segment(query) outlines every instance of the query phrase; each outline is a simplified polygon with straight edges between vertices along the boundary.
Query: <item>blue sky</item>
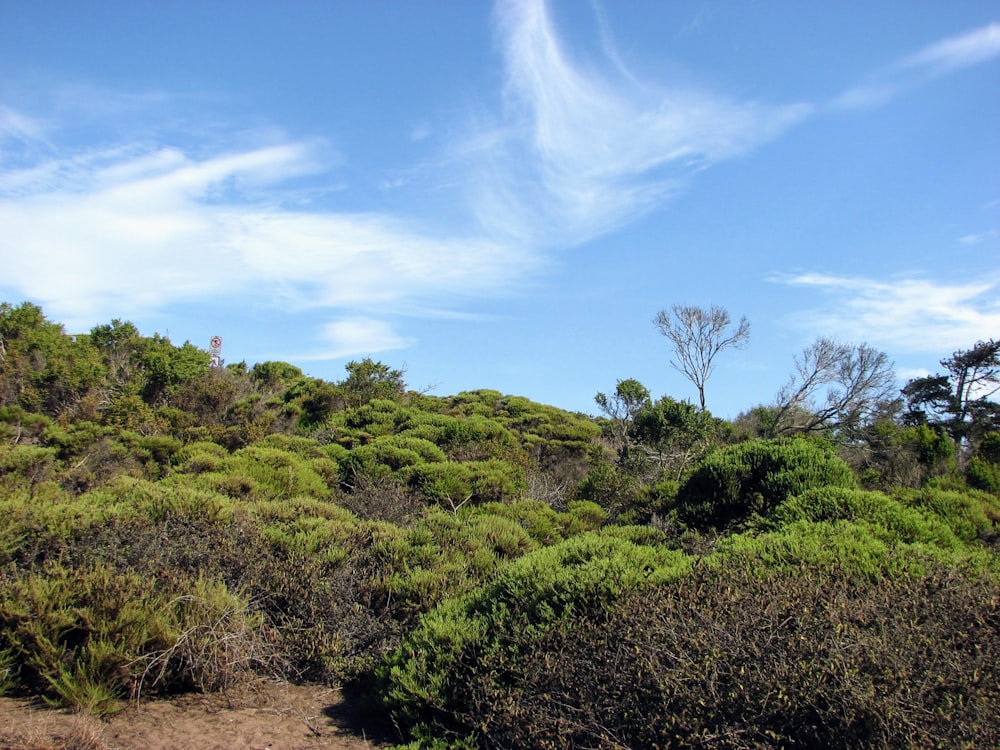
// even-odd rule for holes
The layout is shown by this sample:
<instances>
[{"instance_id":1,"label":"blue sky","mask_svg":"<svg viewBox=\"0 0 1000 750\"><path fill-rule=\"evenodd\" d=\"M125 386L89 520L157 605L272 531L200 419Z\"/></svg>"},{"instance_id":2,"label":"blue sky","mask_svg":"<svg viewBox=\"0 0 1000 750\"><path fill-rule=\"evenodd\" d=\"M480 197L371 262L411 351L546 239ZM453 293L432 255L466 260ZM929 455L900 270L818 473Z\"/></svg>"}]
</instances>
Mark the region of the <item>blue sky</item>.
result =
<instances>
[{"instance_id":1,"label":"blue sky","mask_svg":"<svg viewBox=\"0 0 1000 750\"><path fill-rule=\"evenodd\" d=\"M625 378L638 378L656 395L696 400L694 387L669 366L670 351L651 319L673 303L723 307L751 321L750 345L721 355L706 391L709 410L727 418L772 398L793 371L795 356L819 335L879 347L895 362L901 380L936 369L941 357L1000 333L1000 8L995 1L724 2L467 0L98 2L0 0L0 300L35 302L72 333L118 318L203 348L219 334L227 362L288 360L317 378L342 379L346 362L368 356L405 370L408 385L439 395L486 387L574 410L596 413L593 396Z\"/></svg>"}]
</instances>

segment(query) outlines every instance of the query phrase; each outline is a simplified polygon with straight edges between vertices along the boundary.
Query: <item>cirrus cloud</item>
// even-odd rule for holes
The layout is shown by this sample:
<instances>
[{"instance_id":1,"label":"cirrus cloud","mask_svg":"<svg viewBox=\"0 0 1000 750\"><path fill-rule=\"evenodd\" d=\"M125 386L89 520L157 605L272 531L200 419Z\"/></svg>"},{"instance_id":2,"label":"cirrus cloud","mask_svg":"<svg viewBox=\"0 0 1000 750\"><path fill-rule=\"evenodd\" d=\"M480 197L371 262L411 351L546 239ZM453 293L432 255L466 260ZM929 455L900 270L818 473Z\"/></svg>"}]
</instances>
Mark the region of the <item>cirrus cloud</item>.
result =
<instances>
[{"instance_id":1,"label":"cirrus cloud","mask_svg":"<svg viewBox=\"0 0 1000 750\"><path fill-rule=\"evenodd\" d=\"M897 352L935 353L969 346L977 341L996 337L1000 327L1000 276L961 283L950 283L921 278L901 278L889 281L818 273L803 273L770 278L772 282L816 290L827 301L797 316L796 324L821 334L888 347Z\"/></svg>"}]
</instances>

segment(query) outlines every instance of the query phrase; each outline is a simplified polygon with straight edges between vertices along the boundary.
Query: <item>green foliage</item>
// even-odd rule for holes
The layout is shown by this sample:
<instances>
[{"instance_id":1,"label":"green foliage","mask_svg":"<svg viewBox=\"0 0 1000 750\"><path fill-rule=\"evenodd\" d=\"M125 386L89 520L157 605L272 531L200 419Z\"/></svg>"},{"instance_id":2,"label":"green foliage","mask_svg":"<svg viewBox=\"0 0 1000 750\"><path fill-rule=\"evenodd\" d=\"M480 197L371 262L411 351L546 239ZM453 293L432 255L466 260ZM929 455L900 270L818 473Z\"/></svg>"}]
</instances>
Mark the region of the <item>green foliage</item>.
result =
<instances>
[{"instance_id":1,"label":"green foliage","mask_svg":"<svg viewBox=\"0 0 1000 750\"><path fill-rule=\"evenodd\" d=\"M956 536L966 542L984 541L994 544L1000 537L1000 500L994 495L978 490L966 490L958 491L928 487L921 490L907 490L898 492L896 496L902 503L933 514L952 529Z\"/></svg>"},{"instance_id":2,"label":"green foliage","mask_svg":"<svg viewBox=\"0 0 1000 750\"><path fill-rule=\"evenodd\" d=\"M17 405L28 411L54 416L74 410L85 411L90 408L86 401L105 373L97 353L85 338L66 335L61 325L47 321L40 307L25 301L16 308L7 303L0 304L0 406Z\"/></svg>"},{"instance_id":3,"label":"green foliage","mask_svg":"<svg viewBox=\"0 0 1000 750\"><path fill-rule=\"evenodd\" d=\"M476 415L461 419L451 419L443 422L437 442L455 460L473 460L498 459L511 455L517 444L517 439L513 433L497 421Z\"/></svg>"},{"instance_id":4,"label":"green foliage","mask_svg":"<svg viewBox=\"0 0 1000 750\"><path fill-rule=\"evenodd\" d=\"M668 396L652 403L640 384L624 380L608 408L624 420L623 449L611 450L607 423L487 389L442 398L406 391L401 372L370 360L349 364L347 380L329 384L280 361L208 370L206 353L117 320L73 338L29 304L0 306L0 688L104 713L139 694L218 689L261 675L342 684L357 677L422 747L656 746L888 745L993 746L994 677L999 496L967 486L994 487L1000 440L984 421L959 444L933 425L896 425L891 409L839 448L870 486L892 492L863 492L827 445L806 441L753 441L703 453L734 438L729 425Z\"/></svg>"},{"instance_id":5,"label":"green foliage","mask_svg":"<svg viewBox=\"0 0 1000 750\"><path fill-rule=\"evenodd\" d=\"M36 442L53 423L52 419L40 414L29 412L17 405L0 406L0 438L9 439L11 443L27 442Z\"/></svg>"},{"instance_id":6,"label":"green foliage","mask_svg":"<svg viewBox=\"0 0 1000 750\"><path fill-rule=\"evenodd\" d=\"M359 474L374 476L387 476L394 474L405 480L409 475L405 470L411 467L430 462L443 462L447 460L444 451L430 441L405 435L387 435L376 438L370 443L353 449L344 461L345 474L352 478Z\"/></svg>"},{"instance_id":7,"label":"green foliage","mask_svg":"<svg viewBox=\"0 0 1000 750\"><path fill-rule=\"evenodd\" d=\"M0 487L8 491L19 489L33 490L35 486L53 477L56 452L55 448L46 448L28 445L13 445L4 441L0 446Z\"/></svg>"},{"instance_id":8,"label":"green foliage","mask_svg":"<svg viewBox=\"0 0 1000 750\"><path fill-rule=\"evenodd\" d=\"M984 460L978 457L972 457L966 469L966 479L970 487L989 492L995 495L1000 495L1000 464Z\"/></svg>"},{"instance_id":9,"label":"green foliage","mask_svg":"<svg viewBox=\"0 0 1000 750\"><path fill-rule=\"evenodd\" d=\"M380 671L381 686L379 696L400 724L430 723L446 737L466 734L474 728L455 719L468 712L474 695L468 691L480 667L501 656L512 662L536 640L579 617L597 617L626 592L677 578L690 564L683 554L636 544L614 536L589 533L527 555L500 570L495 580L465 596L447 601L426 616Z\"/></svg>"},{"instance_id":10,"label":"green foliage","mask_svg":"<svg viewBox=\"0 0 1000 750\"><path fill-rule=\"evenodd\" d=\"M393 369L382 363L367 358L360 361L351 361L345 367L349 376L339 384L349 406L366 403L376 399L394 400L405 394L405 385L402 371Z\"/></svg>"},{"instance_id":11,"label":"green foliage","mask_svg":"<svg viewBox=\"0 0 1000 750\"><path fill-rule=\"evenodd\" d=\"M680 402L666 396L635 413L632 435L642 448L648 460L654 463L672 479L678 482L696 461L700 460L716 444L723 433L722 420L717 419L704 409L700 409L688 402Z\"/></svg>"},{"instance_id":12,"label":"green foliage","mask_svg":"<svg viewBox=\"0 0 1000 750\"><path fill-rule=\"evenodd\" d=\"M429 610L447 598L463 594L491 579L508 562L543 546L549 546L599 528L605 519L599 508L588 503L573 503L567 511L559 513L537 501L523 500L511 503L489 503L479 506L465 506L457 514L433 508L404 532L388 527L381 527L368 555L370 568L375 571L376 590L387 602L391 601L398 617L412 619L415 615Z\"/></svg>"},{"instance_id":13,"label":"green foliage","mask_svg":"<svg viewBox=\"0 0 1000 750\"><path fill-rule=\"evenodd\" d=\"M926 747L995 747L1000 737L995 718L1000 707L1000 683L992 662L998 657L1000 626L996 581L979 576L956 576L949 568L934 568L921 575L889 581L860 581L842 571L789 570L763 577L743 566L714 569L701 567L671 584L629 591L609 611L586 614L514 649L479 652L451 668L463 678L460 689L452 689L443 714L429 714L433 725L423 732L440 737L472 735L472 745L512 748L561 747L802 747L847 748ZM421 647L450 646L464 656L459 640L442 627ZM430 686L419 698L430 702L451 685Z\"/></svg>"},{"instance_id":14,"label":"green foliage","mask_svg":"<svg viewBox=\"0 0 1000 750\"><path fill-rule=\"evenodd\" d=\"M509 519L521 525L531 538L543 546L547 546L572 536L599 529L607 519L606 513L596 504L584 501L575 501L570 503L566 512L559 513L546 503L536 500L524 499L508 503L492 502L484 504L476 511Z\"/></svg>"},{"instance_id":15,"label":"green foliage","mask_svg":"<svg viewBox=\"0 0 1000 750\"><path fill-rule=\"evenodd\" d=\"M261 445L255 445L237 451L225 459L222 468L224 475L248 479L254 497L274 499L289 499L301 495L322 498L329 496L330 489L319 474L300 455L288 451Z\"/></svg>"},{"instance_id":16,"label":"green foliage","mask_svg":"<svg viewBox=\"0 0 1000 750\"><path fill-rule=\"evenodd\" d=\"M856 487L856 481L848 466L827 447L815 442L798 438L790 440L755 440L718 449L707 457L680 487L674 511L681 523L700 529L729 527L744 522L754 514L765 514L789 497L815 487L833 486L851 488Z\"/></svg>"},{"instance_id":17,"label":"green foliage","mask_svg":"<svg viewBox=\"0 0 1000 750\"><path fill-rule=\"evenodd\" d=\"M588 474L577 486L577 497L595 503L607 511L611 516L616 517L638 503L641 491L637 478L630 472L618 465L597 457L593 459Z\"/></svg>"},{"instance_id":18,"label":"green foliage","mask_svg":"<svg viewBox=\"0 0 1000 750\"><path fill-rule=\"evenodd\" d=\"M649 390L634 378L617 381L615 393L610 397L602 392L597 393L594 400L607 419L603 426L603 431L613 450L620 452L627 446L630 429L637 413L651 403Z\"/></svg>"},{"instance_id":19,"label":"green foliage","mask_svg":"<svg viewBox=\"0 0 1000 750\"><path fill-rule=\"evenodd\" d=\"M299 429L307 433L323 425L326 421L342 404L340 392L334 385L317 379L306 378L291 386L283 397L288 404L287 409L297 414Z\"/></svg>"},{"instance_id":20,"label":"green foliage","mask_svg":"<svg viewBox=\"0 0 1000 750\"><path fill-rule=\"evenodd\" d=\"M115 709L119 700L128 696L131 680L135 675L131 666L145 651L165 647L171 640L171 627L155 613L166 603L154 596L152 580L138 574L120 575L101 565L72 570L51 564L42 574L30 574L4 579L0 595L0 649L13 655L20 667L16 681L18 685L91 713L106 713Z\"/></svg>"},{"instance_id":21,"label":"green foliage","mask_svg":"<svg viewBox=\"0 0 1000 750\"><path fill-rule=\"evenodd\" d=\"M934 515L906 505L882 493L828 486L809 489L799 495L788 498L754 525L761 530L776 530L793 523L805 521L816 523L846 521L862 524L879 540L893 544L916 543L935 545L948 549L957 549L962 545L951 528Z\"/></svg>"},{"instance_id":22,"label":"green foliage","mask_svg":"<svg viewBox=\"0 0 1000 750\"><path fill-rule=\"evenodd\" d=\"M942 430L935 430L926 425L902 426L888 419L884 419L867 426L861 433L864 443L859 452L861 457L851 462L861 474L863 483L867 488L889 491L902 487L918 487L926 483L929 479L954 472L956 467L955 442Z\"/></svg>"},{"instance_id":23,"label":"green foliage","mask_svg":"<svg viewBox=\"0 0 1000 750\"><path fill-rule=\"evenodd\" d=\"M144 340L140 359L145 377L142 393L144 399L147 403L156 404L166 400L179 386L200 376L209 375L210 356L206 351L199 349L188 342L179 347L174 346L167 338L154 334L154 336Z\"/></svg>"},{"instance_id":24,"label":"green foliage","mask_svg":"<svg viewBox=\"0 0 1000 750\"><path fill-rule=\"evenodd\" d=\"M904 418L912 424L929 424L947 431L956 442L973 445L983 439L985 435L1000 428L1000 405L990 399L1000 382L1000 340L978 341L970 350L958 350L950 357L939 361L949 374L917 378L909 381L902 391L909 408Z\"/></svg>"},{"instance_id":25,"label":"green foliage","mask_svg":"<svg viewBox=\"0 0 1000 750\"><path fill-rule=\"evenodd\" d=\"M789 522L777 530L764 533L739 533L718 540L711 553L703 559L710 567L749 566L763 575L768 571L800 570L827 571L841 570L857 578L874 582L914 575L922 575L934 567L968 567L985 575L995 565L995 560L982 550L951 544L946 535L940 535L935 529L916 522L908 526L904 517L893 526L887 523L839 520ZM921 536L927 536L931 542L922 541Z\"/></svg>"},{"instance_id":26,"label":"green foliage","mask_svg":"<svg viewBox=\"0 0 1000 750\"><path fill-rule=\"evenodd\" d=\"M1000 430L985 434L978 447L978 457L982 460L994 464L1000 465Z\"/></svg>"},{"instance_id":27,"label":"green foliage","mask_svg":"<svg viewBox=\"0 0 1000 750\"><path fill-rule=\"evenodd\" d=\"M198 441L187 444L177 451L173 458L174 471L195 474L210 471L219 471L228 455L226 449L216 443L204 441Z\"/></svg>"},{"instance_id":28,"label":"green foliage","mask_svg":"<svg viewBox=\"0 0 1000 750\"><path fill-rule=\"evenodd\" d=\"M286 387L304 376L301 369L288 363L277 361L267 361L254 364L249 371L250 378L265 387L270 388Z\"/></svg>"},{"instance_id":29,"label":"green foliage","mask_svg":"<svg viewBox=\"0 0 1000 750\"><path fill-rule=\"evenodd\" d=\"M484 461L425 463L413 466L410 481L411 485L430 500L454 510L469 502L476 503L514 499L521 497L526 487L523 471L518 467L505 461L488 460Z\"/></svg>"}]
</instances>

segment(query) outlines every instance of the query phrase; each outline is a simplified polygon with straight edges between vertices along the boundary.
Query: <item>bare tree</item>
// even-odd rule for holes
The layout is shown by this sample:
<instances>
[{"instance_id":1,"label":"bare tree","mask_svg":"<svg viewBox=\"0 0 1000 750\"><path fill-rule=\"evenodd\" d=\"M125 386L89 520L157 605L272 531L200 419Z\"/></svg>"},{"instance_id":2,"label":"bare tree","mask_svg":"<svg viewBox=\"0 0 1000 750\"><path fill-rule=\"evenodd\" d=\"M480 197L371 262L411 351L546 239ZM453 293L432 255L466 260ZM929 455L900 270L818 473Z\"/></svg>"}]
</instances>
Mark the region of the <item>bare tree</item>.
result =
<instances>
[{"instance_id":1,"label":"bare tree","mask_svg":"<svg viewBox=\"0 0 1000 750\"><path fill-rule=\"evenodd\" d=\"M712 373L716 354L727 348L741 348L749 340L750 324L744 316L734 330L730 330L731 319L729 313L718 305L707 309L695 306L686 306L674 304L670 311L661 310L653 321L660 331L671 342L676 358L671 360L671 365L691 381L698 390L701 409L705 410L705 384Z\"/></svg>"},{"instance_id":2,"label":"bare tree","mask_svg":"<svg viewBox=\"0 0 1000 750\"><path fill-rule=\"evenodd\" d=\"M796 359L796 372L777 395L772 431L776 435L851 427L859 424L895 395L895 377L892 364L885 354L866 344L854 346L840 343L828 338L819 338Z\"/></svg>"}]
</instances>

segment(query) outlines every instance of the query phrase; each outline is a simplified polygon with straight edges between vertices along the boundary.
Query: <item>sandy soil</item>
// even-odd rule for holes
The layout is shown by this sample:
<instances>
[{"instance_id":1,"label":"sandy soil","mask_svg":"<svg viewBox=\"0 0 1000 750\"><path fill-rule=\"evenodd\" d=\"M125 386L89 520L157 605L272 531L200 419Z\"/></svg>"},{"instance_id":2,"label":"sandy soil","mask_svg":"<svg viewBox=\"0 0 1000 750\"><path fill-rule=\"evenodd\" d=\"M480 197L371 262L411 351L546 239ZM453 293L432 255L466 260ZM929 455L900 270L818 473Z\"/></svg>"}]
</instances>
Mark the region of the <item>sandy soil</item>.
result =
<instances>
[{"instance_id":1,"label":"sandy soil","mask_svg":"<svg viewBox=\"0 0 1000 750\"><path fill-rule=\"evenodd\" d=\"M66 710L48 708L26 700L0 698L0 750L206 750L372 750L386 747L385 737L392 736L384 727L356 727L339 692L331 688L263 682L246 688L213 695L189 695L166 701L146 701L133 705L103 721Z\"/></svg>"}]
</instances>

